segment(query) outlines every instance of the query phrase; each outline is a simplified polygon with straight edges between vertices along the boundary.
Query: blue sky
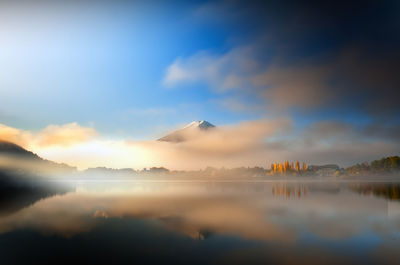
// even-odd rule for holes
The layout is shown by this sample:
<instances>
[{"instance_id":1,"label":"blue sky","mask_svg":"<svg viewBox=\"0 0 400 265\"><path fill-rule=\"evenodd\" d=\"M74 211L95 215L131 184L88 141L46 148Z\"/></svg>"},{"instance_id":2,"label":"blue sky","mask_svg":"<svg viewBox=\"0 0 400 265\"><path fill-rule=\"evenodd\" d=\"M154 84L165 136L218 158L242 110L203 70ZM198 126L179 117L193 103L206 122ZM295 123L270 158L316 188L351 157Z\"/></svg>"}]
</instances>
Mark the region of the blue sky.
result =
<instances>
[{"instance_id":1,"label":"blue sky","mask_svg":"<svg viewBox=\"0 0 400 265\"><path fill-rule=\"evenodd\" d=\"M342 72L321 81L317 69L325 66L332 69L333 59L360 50L361 57L366 53L359 48L364 46L381 51L382 47L398 44L398 37L383 37L389 24L397 30L398 19L392 22L388 5L377 8L382 12L377 19L372 7L350 8L332 18L322 18L317 13L334 12L337 6L331 12L329 4L309 8L298 3L285 5L272 1L264 5L256 1L246 4L239 1L176 1L165 3L161 1L89 1L68 3L63 1L44 1L36 4L19 4L8 2L2 3L2 37L0 53L2 61L2 77L0 85L3 99L0 114L4 123L28 129L38 129L50 124L77 122L86 125L90 124L106 134L129 134L135 137L151 137L166 129L197 119L205 119L217 124L223 124L269 116L272 110L260 111L261 105L271 105L271 95L260 102L258 88L250 88L253 84L243 82L227 89L221 89L223 79L232 74L242 79L252 77L274 66L279 68L275 74L287 75L287 79L295 82L302 77L291 73L307 68L317 76L311 83L320 82L320 86L335 83L329 90L346 90L352 82L346 82ZM302 123L318 119L365 120L369 114L352 107L362 101L362 97L350 100L352 104L342 103L349 99L339 93L340 109L333 100L322 101L324 108L308 108L305 101L298 106L292 102L285 102L277 112L296 116L296 120ZM199 72L208 66L193 61L208 60L210 65L224 57L248 57L256 66L249 70L240 67L244 58L231 59L231 63L217 65L218 70L210 83L210 76L201 75L193 80L182 78L169 87L164 83L168 67L179 59L182 66ZM250 111L233 111L220 102L237 101L242 105L260 105ZM318 88L304 91L308 98L323 97L331 92ZM242 49L253 50L240 55ZM365 94L368 100L374 96L373 90L371 95ZM290 94L297 88L290 88L286 93ZM287 73L287 66L294 68ZM369 22L373 16L377 21Z\"/></svg>"},{"instance_id":2,"label":"blue sky","mask_svg":"<svg viewBox=\"0 0 400 265\"><path fill-rule=\"evenodd\" d=\"M2 30L11 33L3 36L1 51L4 79L1 85L4 101L1 107L2 121L7 124L28 129L38 129L50 124L61 124L75 121L84 124L92 124L101 131L111 134L123 131L135 137L149 137L160 132L152 132L160 126L171 127L197 119L207 119L215 123L227 123L242 119L246 116L230 112L223 109L214 102L219 97L206 88L204 84L191 85L186 89L166 88L162 82L167 68L177 57L186 57L200 50L219 52L229 49L229 39L232 33L232 29L218 23L209 23L206 18L196 13L203 4L192 2L189 4L131 4L88 5L88 9L84 9L81 5L68 5L68 9L61 5L51 4L33 7L33 12L28 13L28 7L6 6L12 11L4 10L10 14L3 18Z\"/></svg>"}]
</instances>

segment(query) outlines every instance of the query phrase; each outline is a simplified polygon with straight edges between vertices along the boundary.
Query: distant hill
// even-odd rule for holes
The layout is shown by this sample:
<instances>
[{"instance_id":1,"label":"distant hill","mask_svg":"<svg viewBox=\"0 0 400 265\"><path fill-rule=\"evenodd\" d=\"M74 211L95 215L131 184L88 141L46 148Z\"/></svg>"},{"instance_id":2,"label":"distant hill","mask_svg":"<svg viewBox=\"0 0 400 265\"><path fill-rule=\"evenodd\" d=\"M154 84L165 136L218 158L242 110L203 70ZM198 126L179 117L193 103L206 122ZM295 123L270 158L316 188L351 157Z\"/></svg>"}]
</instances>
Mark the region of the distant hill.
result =
<instances>
[{"instance_id":1,"label":"distant hill","mask_svg":"<svg viewBox=\"0 0 400 265\"><path fill-rule=\"evenodd\" d=\"M200 121L194 121L190 123L184 127L169 134L157 140L159 141L172 142L178 143L176 142L182 142L187 140L191 138L191 137L195 137L198 132L205 131L215 128L216 127L212 124L204 120Z\"/></svg>"},{"instance_id":2,"label":"distant hill","mask_svg":"<svg viewBox=\"0 0 400 265\"><path fill-rule=\"evenodd\" d=\"M72 172L76 170L76 168L66 165L43 159L33 152L29 151L18 145L4 140L0 140L0 170L5 171L14 171L20 173L44 174L61 173L68 173Z\"/></svg>"},{"instance_id":3,"label":"distant hill","mask_svg":"<svg viewBox=\"0 0 400 265\"><path fill-rule=\"evenodd\" d=\"M0 216L6 216L32 204L41 199L58 194L63 194L73 190L73 186L62 185L55 183L49 183L45 181L41 181L42 177L55 176L58 174L62 174L75 172L76 169L65 164L61 164L46 160L16 144L6 141L0 140Z\"/></svg>"},{"instance_id":4,"label":"distant hill","mask_svg":"<svg viewBox=\"0 0 400 265\"><path fill-rule=\"evenodd\" d=\"M0 140L0 155L3 156L9 156L22 157L35 160L42 160L39 156L27 150L16 144L6 141Z\"/></svg>"}]
</instances>

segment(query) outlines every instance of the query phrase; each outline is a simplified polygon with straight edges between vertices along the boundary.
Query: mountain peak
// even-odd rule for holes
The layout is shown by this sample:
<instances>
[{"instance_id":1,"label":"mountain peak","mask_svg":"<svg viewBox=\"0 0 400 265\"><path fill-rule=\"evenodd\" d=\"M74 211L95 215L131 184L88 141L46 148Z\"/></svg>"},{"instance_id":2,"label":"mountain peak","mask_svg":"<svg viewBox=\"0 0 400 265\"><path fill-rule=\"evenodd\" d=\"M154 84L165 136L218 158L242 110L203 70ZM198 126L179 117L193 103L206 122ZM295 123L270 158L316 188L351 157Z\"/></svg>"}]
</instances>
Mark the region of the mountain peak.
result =
<instances>
[{"instance_id":1,"label":"mountain peak","mask_svg":"<svg viewBox=\"0 0 400 265\"><path fill-rule=\"evenodd\" d=\"M207 121L203 120L199 121L194 121L190 123L184 127L183 128L183 129L193 127L197 127L201 129L206 129L210 128L215 127L215 126Z\"/></svg>"},{"instance_id":2,"label":"mountain peak","mask_svg":"<svg viewBox=\"0 0 400 265\"><path fill-rule=\"evenodd\" d=\"M174 142L182 142L188 140L188 138L193 136L193 132L194 133L199 130L204 131L210 129L215 128L215 126L207 121L203 120L199 120L201 121L194 121L190 123L184 127L165 136L157 140L159 141Z\"/></svg>"}]
</instances>

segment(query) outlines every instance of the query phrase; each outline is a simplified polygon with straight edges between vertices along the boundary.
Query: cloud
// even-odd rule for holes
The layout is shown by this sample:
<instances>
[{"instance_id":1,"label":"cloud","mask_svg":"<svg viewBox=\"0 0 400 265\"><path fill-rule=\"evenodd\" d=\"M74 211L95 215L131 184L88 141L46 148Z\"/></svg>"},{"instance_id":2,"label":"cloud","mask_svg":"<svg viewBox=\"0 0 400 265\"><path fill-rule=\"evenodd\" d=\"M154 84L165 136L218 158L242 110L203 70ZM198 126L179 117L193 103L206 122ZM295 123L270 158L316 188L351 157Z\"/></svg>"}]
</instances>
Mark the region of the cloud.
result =
<instances>
[{"instance_id":1,"label":"cloud","mask_svg":"<svg viewBox=\"0 0 400 265\"><path fill-rule=\"evenodd\" d=\"M327 73L329 70L323 67L307 65L295 66L283 66L275 64L271 64L262 74L252 76L252 82L256 88L257 93L268 102L271 107L280 110L295 107L306 109L320 107L325 103L329 103L329 101L332 97L332 90L328 84L327 86Z\"/></svg>"},{"instance_id":2,"label":"cloud","mask_svg":"<svg viewBox=\"0 0 400 265\"><path fill-rule=\"evenodd\" d=\"M240 47L236 47L224 54L217 55L206 52L201 52L187 58L179 58L168 67L164 80L164 84L170 87L199 82L208 85L213 91L226 97L221 103L223 107L238 109L238 104L226 104L230 99L230 93L236 92L236 102L242 101L239 108L245 110L256 107L261 112L283 112L290 113L294 110L300 109L310 111L326 109L336 113L339 106L341 111L366 114L367 115L383 115L398 113L400 110L395 99L399 97L398 91L399 77L394 71L398 66L400 55L396 53L388 54L381 53L382 57L370 56L367 50L354 51L353 47L347 47L340 51L332 58L323 58L301 59L292 64L287 62L277 54L274 59L264 61L259 58L259 44Z\"/></svg>"},{"instance_id":3,"label":"cloud","mask_svg":"<svg viewBox=\"0 0 400 265\"><path fill-rule=\"evenodd\" d=\"M195 169L204 168L208 166L229 167L255 165L259 163L259 159L253 160L253 155L263 149L265 141L269 138L290 128L291 122L283 119L281 120L262 120L250 121L232 125L220 126L208 131L194 130L185 133L184 137L186 141L177 143L158 141L125 141L120 147L130 159L130 163L138 168L142 167L159 166L164 166L171 169Z\"/></svg>"},{"instance_id":4,"label":"cloud","mask_svg":"<svg viewBox=\"0 0 400 265\"><path fill-rule=\"evenodd\" d=\"M225 54L216 54L206 51L199 52L187 58L178 58L168 67L163 82L165 86L172 87L184 83L204 82L210 85L218 91L222 92L241 87L244 83L246 75L253 72L257 69L257 61L254 60L253 47L249 46L231 50Z\"/></svg>"},{"instance_id":5,"label":"cloud","mask_svg":"<svg viewBox=\"0 0 400 265\"><path fill-rule=\"evenodd\" d=\"M183 137L187 141L176 143L155 142L158 144L170 147L185 153L187 155L193 154L200 155L204 155L205 157L216 156L229 156L240 155L261 145L267 137L271 137L279 132L282 132L290 128L290 120L260 120L243 122L238 124L217 127L206 131L199 130L185 131Z\"/></svg>"},{"instance_id":6,"label":"cloud","mask_svg":"<svg viewBox=\"0 0 400 265\"><path fill-rule=\"evenodd\" d=\"M27 131L15 128L2 124L0 124L0 139L3 140L12 142L29 149L31 148L36 149L55 146L61 146L63 147L80 144L88 141L94 138L97 134L94 128L84 127L76 123L68 123L70 124L58 125L50 125L38 132Z\"/></svg>"},{"instance_id":7,"label":"cloud","mask_svg":"<svg viewBox=\"0 0 400 265\"><path fill-rule=\"evenodd\" d=\"M87 127L83 127L75 123L70 123L61 126L55 125L50 125L45 128L37 134L37 144L40 146L67 146L80 143L85 142L94 138L98 133L92 128Z\"/></svg>"},{"instance_id":8,"label":"cloud","mask_svg":"<svg viewBox=\"0 0 400 265\"><path fill-rule=\"evenodd\" d=\"M32 133L8 126L3 124L0 124L0 140L3 140L7 141L12 142L25 147L29 146L30 142L32 138Z\"/></svg>"},{"instance_id":9,"label":"cloud","mask_svg":"<svg viewBox=\"0 0 400 265\"><path fill-rule=\"evenodd\" d=\"M387 132L392 130L392 128L386 128L387 125L382 125L378 132L370 130L371 126L375 126L374 122L362 125L355 125L351 123L334 120L326 120L324 121L314 122L307 126L299 133L293 146L294 150L292 155L306 158L307 161L317 164L331 163L336 163L344 167L357 163L374 160L393 155L398 155L398 150L400 146L397 136L393 135L388 135Z\"/></svg>"},{"instance_id":10,"label":"cloud","mask_svg":"<svg viewBox=\"0 0 400 265\"><path fill-rule=\"evenodd\" d=\"M156 141L144 142L130 141L126 142L127 153L131 149L136 151L140 150L145 154L147 166L163 166L173 169L197 169L209 166L222 167L258 166L269 167L270 163L274 161L300 160L310 164L320 164L335 163L341 166L346 167L359 162L370 161L391 155L397 155L400 145L396 137L389 137L385 134L371 133L368 129L369 125L355 125L334 120L312 123L304 128L297 128L290 119L278 119L274 120L260 120L225 126L209 131L198 131L190 132L186 136L187 141L178 143L160 142ZM138 157L138 153L132 153L131 157Z\"/></svg>"},{"instance_id":11,"label":"cloud","mask_svg":"<svg viewBox=\"0 0 400 265\"><path fill-rule=\"evenodd\" d=\"M283 3L251 1L245 5L238 1L220 1L216 3L208 3L200 7L196 15L216 23L226 23L231 27L237 28L235 37L242 41L231 42L230 49L220 53L208 51L199 51L190 56L177 58L167 69L164 79L164 84L170 87L197 82L205 84L220 96L230 98L232 93L243 102L250 106L257 105L260 113L272 113L279 114L283 112L291 114L301 110L309 116L321 110L342 115L348 113L356 113L374 118L394 120L400 113L399 105L396 100L400 96L399 91L400 77L396 71L400 66L400 54L397 48L400 44L400 40L394 32L398 31L399 20L395 10L399 8L389 1L373 2L368 1L362 6L337 2L320 3L316 2L299 4L288 1ZM371 9L382 11L378 15L370 13ZM231 110L232 104L221 104ZM243 36L242 28L246 28L247 35ZM242 103L240 109L247 110Z\"/></svg>"},{"instance_id":12,"label":"cloud","mask_svg":"<svg viewBox=\"0 0 400 265\"><path fill-rule=\"evenodd\" d=\"M338 121L326 120L328 121L322 121L314 123L309 126L304 130L303 135L311 138L320 140L321 139L325 139L325 140L333 138L347 137L351 136L354 137L356 127L350 124Z\"/></svg>"}]
</instances>

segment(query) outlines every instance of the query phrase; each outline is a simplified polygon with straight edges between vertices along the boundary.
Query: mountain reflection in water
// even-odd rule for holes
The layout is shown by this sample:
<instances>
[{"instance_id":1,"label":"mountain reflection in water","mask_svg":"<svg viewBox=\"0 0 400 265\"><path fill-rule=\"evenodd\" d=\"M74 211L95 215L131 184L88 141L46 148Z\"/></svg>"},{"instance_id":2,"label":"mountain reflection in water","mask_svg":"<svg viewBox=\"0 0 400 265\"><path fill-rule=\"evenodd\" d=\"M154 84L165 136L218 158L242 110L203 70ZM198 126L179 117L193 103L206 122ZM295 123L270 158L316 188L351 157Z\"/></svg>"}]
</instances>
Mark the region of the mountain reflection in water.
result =
<instances>
[{"instance_id":1,"label":"mountain reflection in water","mask_svg":"<svg viewBox=\"0 0 400 265\"><path fill-rule=\"evenodd\" d=\"M84 262L89 264L291 264L396 264L400 257L397 249L400 244L400 203L395 196L380 196L384 194L395 194L399 184L350 183L342 182L203 182L115 182L109 181L101 182L76 182L74 189L53 191L56 196L44 196L35 202L31 202L6 215L0 216L0 264L52 264Z\"/></svg>"},{"instance_id":2,"label":"mountain reflection in water","mask_svg":"<svg viewBox=\"0 0 400 265\"><path fill-rule=\"evenodd\" d=\"M14 179L12 177L0 172L0 217L3 216L9 215L33 204L39 200L52 196L65 194L74 190L74 187L65 183L60 183L56 181L51 182L42 180Z\"/></svg>"}]
</instances>

